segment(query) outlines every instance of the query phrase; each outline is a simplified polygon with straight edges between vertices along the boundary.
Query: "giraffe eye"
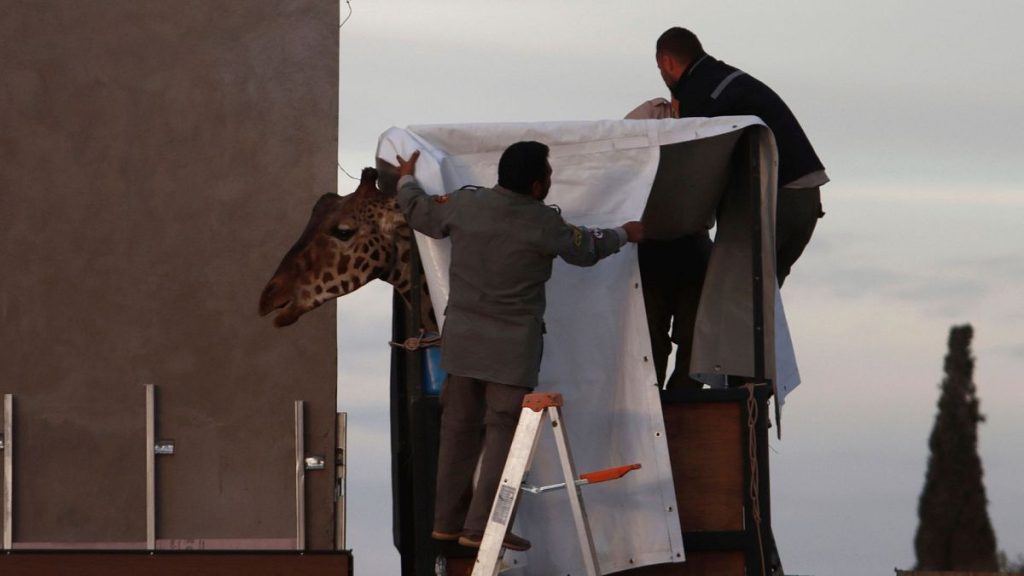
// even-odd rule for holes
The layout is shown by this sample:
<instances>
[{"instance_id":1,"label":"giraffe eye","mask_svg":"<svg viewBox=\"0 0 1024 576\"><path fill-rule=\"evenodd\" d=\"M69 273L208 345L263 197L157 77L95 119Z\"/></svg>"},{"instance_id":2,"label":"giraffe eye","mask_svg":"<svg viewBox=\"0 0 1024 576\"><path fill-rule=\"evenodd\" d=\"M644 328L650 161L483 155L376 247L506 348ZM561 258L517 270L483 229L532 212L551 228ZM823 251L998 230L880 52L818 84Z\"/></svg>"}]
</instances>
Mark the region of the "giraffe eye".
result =
<instances>
[{"instance_id":1,"label":"giraffe eye","mask_svg":"<svg viewBox=\"0 0 1024 576\"><path fill-rule=\"evenodd\" d=\"M355 229L337 227L331 229L330 234L334 237L342 241L348 241L353 237L355 233Z\"/></svg>"}]
</instances>

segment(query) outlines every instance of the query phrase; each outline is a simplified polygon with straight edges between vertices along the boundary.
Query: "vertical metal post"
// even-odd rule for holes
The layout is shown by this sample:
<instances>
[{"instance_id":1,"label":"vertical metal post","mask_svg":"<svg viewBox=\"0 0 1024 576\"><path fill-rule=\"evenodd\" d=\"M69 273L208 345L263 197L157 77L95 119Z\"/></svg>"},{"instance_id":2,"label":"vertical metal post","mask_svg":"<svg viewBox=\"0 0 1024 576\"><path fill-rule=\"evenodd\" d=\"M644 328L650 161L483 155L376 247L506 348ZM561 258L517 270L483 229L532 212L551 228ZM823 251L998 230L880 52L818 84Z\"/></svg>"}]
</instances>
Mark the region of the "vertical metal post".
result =
<instances>
[{"instance_id":1,"label":"vertical metal post","mask_svg":"<svg viewBox=\"0 0 1024 576\"><path fill-rule=\"evenodd\" d=\"M337 413L336 426L336 450L335 461L336 465L335 486L335 550L346 550L347 490L347 413Z\"/></svg>"},{"instance_id":2,"label":"vertical metal post","mask_svg":"<svg viewBox=\"0 0 1024 576\"><path fill-rule=\"evenodd\" d=\"M155 385L146 383L145 387L146 397L146 476L147 480L146 495L146 502L147 550L154 550L156 537L156 482L155 459Z\"/></svg>"},{"instance_id":3,"label":"vertical metal post","mask_svg":"<svg viewBox=\"0 0 1024 576\"><path fill-rule=\"evenodd\" d=\"M3 497L2 507L3 521L3 549L10 550L13 546L13 461L14 457L13 394L5 394L3 406Z\"/></svg>"},{"instance_id":4,"label":"vertical metal post","mask_svg":"<svg viewBox=\"0 0 1024 576\"><path fill-rule=\"evenodd\" d=\"M305 479L304 436L304 401L295 401L294 407L295 423L295 490L296 526L296 550L305 550Z\"/></svg>"}]
</instances>

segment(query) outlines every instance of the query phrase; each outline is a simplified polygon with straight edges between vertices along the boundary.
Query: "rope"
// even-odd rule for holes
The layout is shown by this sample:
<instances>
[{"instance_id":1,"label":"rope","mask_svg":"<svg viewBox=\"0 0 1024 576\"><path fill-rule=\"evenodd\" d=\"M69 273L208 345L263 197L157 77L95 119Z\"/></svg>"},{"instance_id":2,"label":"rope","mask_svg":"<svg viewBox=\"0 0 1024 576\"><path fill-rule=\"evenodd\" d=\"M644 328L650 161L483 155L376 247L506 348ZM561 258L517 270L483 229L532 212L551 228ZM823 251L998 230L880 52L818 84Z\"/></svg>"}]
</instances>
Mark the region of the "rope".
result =
<instances>
[{"instance_id":1,"label":"rope","mask_svg":"<svg viewBox=\"0 0 1024 576\"><path fill-rule=\"evenodd\" d=\"M440 345L441 339L440 335L434 334L427 335L425 329L420 329L417 336L408 338L402 342L390 341L389 345L396 348L401 348L410 351L415 351L424 348L435 347Z\"/></svg>"},{"instance_id":2,"label":"rope","mask_svg":"<svg viewBox=\"0 0 1024 576\"><path fill-rule=\"evenodd\" d=\"M344 26L352 15L352 8L350 0L346 0L346 4L348 8L348 14L345 18L340 24L339 26L339 30Z\"/></svg>"},{"instance_id":3,"label":"rope","mask_svg":"<svg viewBox=\"0 0 1024 576\"><path fill-rule=\"evenodd\" d=\"M337 163L338 167L341 171L342 172L351 179L356 180L362 180L359 178L357 178L351 175L348 171L344 169L340 163L340 162Z\"/></svg>"},{"instance_id":4,"label":"rope","mask_svg":"<svg viewBox=\"0 0 1024 576\"><path fill-rule=\"evenodd\" d=\"M748 420L748 452L750 467L750 486L749 490L752 508L752 514L755 525L761 562L761 575L766 576L766 563L762 531L762 523L759 496L759 470L757 454L757 448L756 425L758 417L758 408L754 394L755 384L748 383L744 385L748 392L747 404Z\"/></svg>"}]
</instances>

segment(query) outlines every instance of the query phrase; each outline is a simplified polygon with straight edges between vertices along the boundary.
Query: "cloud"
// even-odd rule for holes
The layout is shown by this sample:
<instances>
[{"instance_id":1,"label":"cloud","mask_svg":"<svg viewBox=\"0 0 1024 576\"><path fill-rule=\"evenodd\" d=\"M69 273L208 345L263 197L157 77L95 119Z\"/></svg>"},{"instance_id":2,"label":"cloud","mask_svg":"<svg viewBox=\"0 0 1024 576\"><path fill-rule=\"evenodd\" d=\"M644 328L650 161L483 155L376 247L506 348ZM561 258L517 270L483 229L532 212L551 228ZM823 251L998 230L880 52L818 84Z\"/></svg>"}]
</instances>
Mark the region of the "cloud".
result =
<instances>
[{"instance_id":1,"label":"cloud","mask_svg":"<svg viewBox=\"0 0 1024 576\"><path fill-rule=\"evenodd\" d=\"M811 263L803 263L797 281L809 289L825 289L841 300L852 300L870 298L893 302L898 305L922 308L927 314L951 317L959 317L972 307L974 303L988 296L996 282L989 277L963 273L953 267L939 268L930 273L882 265L849 263L834 261L821 262L818 269L804 273L804 268L811 268Z\"/></svg>"},{"instance_id":2,"label":"cloud","mask_svg":"<svg viewBox=\"0 0 1024 576\"><path fill-rule=\"evenodd\" d=\"M986 351L1016 359L1024 360L1024 342L1019 342L1021 343L999 346L995 346L986 350Z\"/></svg>"}]
</instances>

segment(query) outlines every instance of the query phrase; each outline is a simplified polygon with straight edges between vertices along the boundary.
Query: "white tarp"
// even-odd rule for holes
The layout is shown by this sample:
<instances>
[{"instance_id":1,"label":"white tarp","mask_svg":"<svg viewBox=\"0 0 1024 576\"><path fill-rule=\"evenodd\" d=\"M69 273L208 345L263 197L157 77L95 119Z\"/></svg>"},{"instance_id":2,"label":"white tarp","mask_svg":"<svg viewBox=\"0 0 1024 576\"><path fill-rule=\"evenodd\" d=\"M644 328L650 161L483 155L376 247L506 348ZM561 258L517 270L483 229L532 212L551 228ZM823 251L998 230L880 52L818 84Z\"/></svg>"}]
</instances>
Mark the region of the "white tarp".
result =
<instances>
[{"instance_id":1,"label":"white tarp","mask_svg":"<svg viewBox=\"0 0 1024 576\"><path fill-rule=\"evenodd\" d=\"M622 479L584 488L584 497L602 570L606 573L652 564L683 561L684 553L655 374L640 283L636 246L628 243L621 251L590 268L572 267L557 259L547 289L546 338L538 391L558 391L565 397L564 415L578 472L638 462L644 467ZM551 146L552 186L546 203L558 205L568 223L609 228L642 217L658 171L661 146L731 133L761 123L754 117L730 117L713 119L635 120L554 123L423 126L389 130L381 136L376 156L395 165L397 154L407 158L417 149L421 151L416 176L429 194L444 194L465 185L494 186L500 152L518 140L536 140ZM565 492L522 495L515 531L533 541L533 549L515 559L527 565L525 574L583 574L582 563ZM435 240L416 234L435 312L445 310L448 294L449 240ZM528 482L537 485L562 481L552 436L543 434ZM774 145L769 131L760 130L768 173L761 175L774 178ZM789 357L778 365L796 369L784 324L775 346ZM711 327L730 314L702 302L703 323ZM774 324L785 323L776 289L774 301ZM730 359L716 350L706 363L719 367ZM695 357L703 336L696 330ZM772 237L775 216L771 216L767 239ZM774 188L771 184L770 208L774 208ZM771 378L776 362L769 362Z\"/></svg>"}]
</instances>

